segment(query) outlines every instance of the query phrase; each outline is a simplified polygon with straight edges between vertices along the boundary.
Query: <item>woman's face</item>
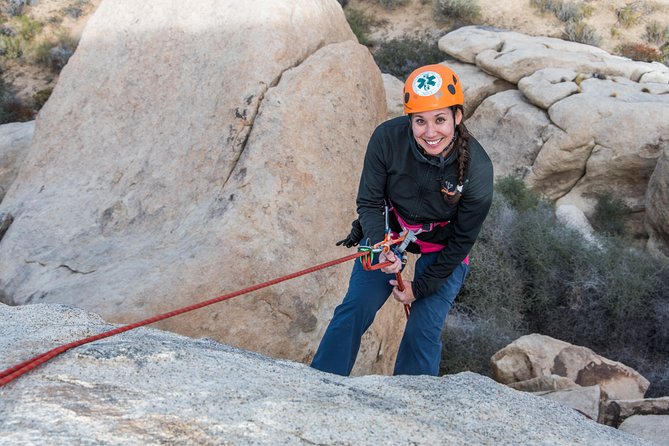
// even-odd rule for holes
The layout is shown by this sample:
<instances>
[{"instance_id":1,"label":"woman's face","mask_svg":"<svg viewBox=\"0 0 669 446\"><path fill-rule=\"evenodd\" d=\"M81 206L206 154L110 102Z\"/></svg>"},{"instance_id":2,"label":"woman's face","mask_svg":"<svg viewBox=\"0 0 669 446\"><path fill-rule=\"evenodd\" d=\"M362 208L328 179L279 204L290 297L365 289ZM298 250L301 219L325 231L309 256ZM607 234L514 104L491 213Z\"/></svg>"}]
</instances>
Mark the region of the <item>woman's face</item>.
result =
<instances>
[{"instance_id":1,"label":"woman's face","mask_svg":"<svg viewBox=\"0 0 669 446\"><path fill-rule=\"evenodd\" d=\"M462 118L462 113L458 108L455 115L455 125L453 121L453 113L449 107L441 109L417 113L411 115L411 125L414 137L419 145L424 149L427 154L434 156L440 155L449 145L453 139L455 126L459 124Z\"/></svg>"}]
</instances>

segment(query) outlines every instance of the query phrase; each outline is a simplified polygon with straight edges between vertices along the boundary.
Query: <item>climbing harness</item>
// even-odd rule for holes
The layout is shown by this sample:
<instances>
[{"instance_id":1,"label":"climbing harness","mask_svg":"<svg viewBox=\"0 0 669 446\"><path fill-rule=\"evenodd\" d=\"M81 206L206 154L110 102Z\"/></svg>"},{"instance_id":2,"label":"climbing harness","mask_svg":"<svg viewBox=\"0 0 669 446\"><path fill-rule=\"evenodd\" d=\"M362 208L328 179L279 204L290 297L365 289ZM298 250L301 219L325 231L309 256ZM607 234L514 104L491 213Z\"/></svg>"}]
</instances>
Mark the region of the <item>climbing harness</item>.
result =
<instances>
[{"instance_id":1,"label":"climbing harness","mask_svg":"<svg viewBox=\"0 0 669 446\"><path fill-rule=\"evenodd\" d=\"M404 220L391 203L390 210L391 209L404 233L410 231L415 235L426 232L429 232L437 228L446 226L451 222L449 221L435 222L423 224L409 224ZM414 242L419 246L421 253L428 253L440 251L445 248L445 245L431 242L428 242L415 238Z\"/></svg>"},{"instance_id":2,"label":"climbing harness","mask_svg":"<svg viewBox=\"0 0 669 446\"><path fill-rule=\"evenodd\" d=\"M393 262L386 262L373 265L373 255L379 253L387 253L392 250L395 255L399 258L404 266L407 262L407 256L406 249L409 243L419 241L412 229L405 228L399 235L392 232L390 228L388 218L390 209L386 201L385 208L385 231L384 240L372 246L362 245L358 248L358 253L363 252L367 255L361 256L361 262L365 270L377 270L393 264ZM396 275L397 287L399 291L404 291L405 287L400 270ZM404 304L404 309L407 320L410 313L411 304ZM393 246L401 242L400 247Z\"/></svg>"}]
</instances>

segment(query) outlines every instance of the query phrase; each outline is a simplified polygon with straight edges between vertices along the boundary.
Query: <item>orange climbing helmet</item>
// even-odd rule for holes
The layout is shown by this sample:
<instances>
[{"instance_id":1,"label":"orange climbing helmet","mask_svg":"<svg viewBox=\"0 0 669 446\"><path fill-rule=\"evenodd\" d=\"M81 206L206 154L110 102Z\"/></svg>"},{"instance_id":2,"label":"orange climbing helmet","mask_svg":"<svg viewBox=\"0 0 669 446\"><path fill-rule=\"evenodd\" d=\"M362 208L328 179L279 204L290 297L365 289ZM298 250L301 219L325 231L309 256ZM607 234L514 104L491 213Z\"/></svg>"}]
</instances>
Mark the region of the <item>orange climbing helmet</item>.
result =
<instances>
[{"instance_id":1,"label":"orange climbing helmet","mask_svg":"<svg viewBox=\"0 0 669 446\"><path fill-rule=\"evenodd\" d=\"M449 107L456 105L464 105L464 95L462 86L458 77L452 69L440 64L433 64L420 67L412 72L407 79L404 85L404 112L408 114L434 110Z\"/></svg>"}]
</instances>

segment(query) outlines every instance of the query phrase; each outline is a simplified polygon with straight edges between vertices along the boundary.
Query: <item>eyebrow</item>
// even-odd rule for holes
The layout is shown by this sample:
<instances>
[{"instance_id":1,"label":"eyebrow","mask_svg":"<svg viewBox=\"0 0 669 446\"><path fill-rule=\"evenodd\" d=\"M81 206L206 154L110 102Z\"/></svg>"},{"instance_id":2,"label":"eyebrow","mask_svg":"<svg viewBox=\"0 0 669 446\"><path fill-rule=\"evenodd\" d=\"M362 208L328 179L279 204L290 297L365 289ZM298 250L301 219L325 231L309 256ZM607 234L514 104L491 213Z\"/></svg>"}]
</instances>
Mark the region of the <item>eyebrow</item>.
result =
<instances>
[{"instance_id":1,"label":"eyebrow","mask_svg":"<svg viewBox=\"0 0 669 446\"><path fill-rule=\"evenodd\" d=\"M446 115L448 114L445 112L441 112L436 115L434 115L435 119L436 117L440 117ZM417 118L426 119L426 117L420 114L414 114L413 116Z\"/></svg>"}]
</instances>

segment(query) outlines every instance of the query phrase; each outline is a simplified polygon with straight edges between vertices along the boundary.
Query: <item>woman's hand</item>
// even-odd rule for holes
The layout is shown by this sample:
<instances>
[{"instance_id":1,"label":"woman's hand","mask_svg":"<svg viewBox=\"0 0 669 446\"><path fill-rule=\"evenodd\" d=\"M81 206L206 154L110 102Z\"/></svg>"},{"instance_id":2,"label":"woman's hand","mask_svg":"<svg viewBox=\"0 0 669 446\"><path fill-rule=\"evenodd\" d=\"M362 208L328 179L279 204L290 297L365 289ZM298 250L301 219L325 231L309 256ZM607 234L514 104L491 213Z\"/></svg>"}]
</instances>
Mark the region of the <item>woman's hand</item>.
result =
<instances>
[{"instance_id":1,"label":"woman's hand","mask_svg":"<svg viewBox=\"0 0 669 446\"><path fill-rule=\"evenodd\" d=\"M393 286L392 295L394 299L401 303L406 305L410 304L416 300L413 293L412 288L412 282L404 281L405 289L403 292L398 289L398 284L397 280L390 280L389 283Z\"/></svg>"},{"instance_id":2,"label":"woman's hand","mask_svg":"<svg viewBox=\"0 0 669 446\"><path fill-rule=\"evenodd\" d=\"M393 262L392 265L387 266L381 269L381 271L387 274L394 274L401 271L402 265L401 259L397 256L391 251L386 253L382 251L379 256L379 263L384 263L388 261Z\"/></svg>"}]
</instances>

